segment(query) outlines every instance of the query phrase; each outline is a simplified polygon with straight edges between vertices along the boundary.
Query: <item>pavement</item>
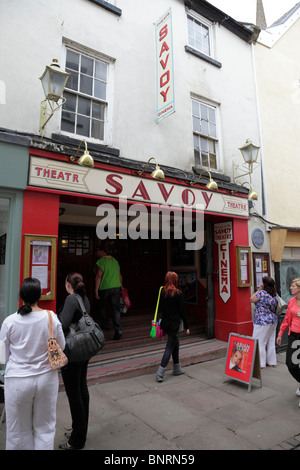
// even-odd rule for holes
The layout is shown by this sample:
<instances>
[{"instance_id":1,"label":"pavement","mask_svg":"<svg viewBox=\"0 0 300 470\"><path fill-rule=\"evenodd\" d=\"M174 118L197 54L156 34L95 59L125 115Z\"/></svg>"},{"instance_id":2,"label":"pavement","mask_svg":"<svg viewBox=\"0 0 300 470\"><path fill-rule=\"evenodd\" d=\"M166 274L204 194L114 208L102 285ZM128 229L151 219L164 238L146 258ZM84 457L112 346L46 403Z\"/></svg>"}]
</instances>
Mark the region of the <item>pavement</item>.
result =
<instances>
[{"instance_id":1,"label":"pavement","mask_svg":"<svg viewBox=\"0 0 300 470\"><path fill-rule=\"evenodd\" d=\"M133 451L143 451L147 454L162 455L167 452L171 456L175 454L192 456L202 450L300 450L300 416L299 399L296 395L297 384L287 370L285 363L285 352L277 354L278 363L276 367L262 369L262 387L257 379L253 379L250 393L247 385L233 380L224 376L225 357L219 358L185 367L185 375L174 377L171 372L171 363L166 372L164 382L157 383L153 374L148 374L90 386L90 415L88 435L85 450L101 450L104 459L110 459L105 463L109 463L123 455L135 455ZM55 449L66 440L64 433L70 428L71 422L68 403L65 392L60 391L57 405L57 430L55 440ZM0 427L0 450L5 450L5 424Z\"/></svg>"}]
</instances>

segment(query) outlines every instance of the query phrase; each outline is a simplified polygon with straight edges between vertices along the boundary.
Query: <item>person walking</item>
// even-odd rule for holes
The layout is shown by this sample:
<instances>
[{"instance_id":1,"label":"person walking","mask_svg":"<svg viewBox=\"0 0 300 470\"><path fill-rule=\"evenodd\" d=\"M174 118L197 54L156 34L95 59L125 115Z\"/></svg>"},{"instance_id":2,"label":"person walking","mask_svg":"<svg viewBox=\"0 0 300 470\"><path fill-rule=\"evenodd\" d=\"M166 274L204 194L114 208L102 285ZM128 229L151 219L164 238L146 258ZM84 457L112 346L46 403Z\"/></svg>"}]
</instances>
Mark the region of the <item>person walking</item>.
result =
<instances>
[{"instance_id":1,"label":"person walking","mask_svg":"<svg viewBox=\"0 0 300 470\"><path fill-rule=\"evenodd\" d=\"M104 246L98 246L95 251L96 254L99 258L94 269L96 274L95 283L95 296L98 301L97 304L97 308L100 318L101 326L103 330L109 330L109 319L105 307L106 301L108 301L111 309L114 331L113 340L119 340L122 336L122 330L120 304L122 282L122 278L118 261L112 256L108 254Z\"/></svg>"},{"instance_id":2,"label":"person walking","mask_svg":"<svg viewBox=\"0 0 300 470\"><path fill-rule=\"evenodd\" d=\"M291 283L290 289L292 297L289 301L285 317L278 332L276 343L280 346L282 341L282 335L288 328L288 342L286 356L286 364L290 373L296 381L300 384L299 354L299 350L300 330L300 278L296 278ZM298 387L295 394L300 398L300 388ZM299 401L299 408L300 406L300 399Z\"/></svg>"},{"instance_id":3,"label":"person walking","mask_svg":"<svg viewBox=\"0 0 300 470\"><path fill-rule=\"evenodd\" d=\"M275 344L277 323L278 319L276 313L277 302L278 304L275 282L271 277L266 276L262 278L262 282L257 292L256 292L251 296L250 301L255 304L254 319L253 337L258 340L261 368L268 366L272 367L277 365L276 350Z\"/></svg>"},{"instance_id":4,"label":"person walking","mask_svg":"<svg viewBox=\"0 0 300 470\"><path fill-rule=\"evenodd\" d=\"M16 313L8 316L3 322L0 333L0 339L5 342L6 348L5 389L6 423L6 450L53 450L56 427L56 408L59 386L58 371L50 369L48 354L49 324L48 312L39 307L37 303L41 296L41 285L39 280L32 278L25 278L21 286L19 295L23 303ZM54 336L63 351L65 345L65 340L61 325L55 314L51 310Z\"/></svg>"},{"instance_id":5,"label":"person walking","mask_svg":"<svg viewBox=\"0 0 300 470\"><path fill-rule=\"evenodd\" d=\"M165 370L172 354L173 364L173 375L180 375L184 373L179 362L179 341L178 334L181 322L182 321L187 334L190 334L184 307L184 298L182 292L178 288L178 275L174 272L168 271L165 277L165 283L161 293L159 305L159 309L162 313L162 317L160 325L164 332L168 335L166 347L159 367L156 373L156 380L161 383L164 379Z\"/></svg>"},{"instance_id":6,"label":"person walking","mask_svg":"<svg viewBox=\"0 0 300 470\"><path fill-rule=\"evenodd\" d=\"M72 431L66 434L68 441L58 447L65 450L80 449L84 448L88 429L89 411L89 393L87 383L87 378L88 360L77 362L69 362L66 366L61 369L62 376L69 403L72 421ZM65 286L68 295L63 306L58 313L58 317L61 323L65 335L67 335L70 325L79 321L82 316L82 312L76 294L82 297L87 314L90 313L90 304L86 294L85 285L81 274L77 273L71 273L66 277Z\"/></svg>"}]
</instances>

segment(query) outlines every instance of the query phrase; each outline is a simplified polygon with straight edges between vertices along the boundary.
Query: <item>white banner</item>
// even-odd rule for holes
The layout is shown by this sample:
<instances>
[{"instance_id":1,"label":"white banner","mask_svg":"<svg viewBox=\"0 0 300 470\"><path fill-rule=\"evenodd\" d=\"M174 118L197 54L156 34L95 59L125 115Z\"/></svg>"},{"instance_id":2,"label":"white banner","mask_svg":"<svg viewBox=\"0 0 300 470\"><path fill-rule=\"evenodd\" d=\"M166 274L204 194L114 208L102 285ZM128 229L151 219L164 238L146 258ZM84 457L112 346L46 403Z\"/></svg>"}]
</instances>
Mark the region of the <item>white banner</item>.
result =
<instances>
[{"instance_id":1,"label":"white banner","mask_svg":"<svg viewBox=\"0 0 300 470\"><path fill-rule=\"evenodd\" d=\"M232 222L226 222L222 223L214 224L214 240L218 245L218 252L219 274L219 294L225 304L230 299L231 295L231 284L230 265L229 246L233 238L232 226Z\"/></svg>"},{"instance_id":2,"label":"white banner","mask_svg":"<svg viewBox=\"0 0 300 470\"><path fill-rule=\"evenodd\" d=\"M155 23L156 62L156 120L158 121L174 112L175 112L174 79L173 62L173 48L172 25L172 15L171 8Z\"/></svg>"}]
</instances>

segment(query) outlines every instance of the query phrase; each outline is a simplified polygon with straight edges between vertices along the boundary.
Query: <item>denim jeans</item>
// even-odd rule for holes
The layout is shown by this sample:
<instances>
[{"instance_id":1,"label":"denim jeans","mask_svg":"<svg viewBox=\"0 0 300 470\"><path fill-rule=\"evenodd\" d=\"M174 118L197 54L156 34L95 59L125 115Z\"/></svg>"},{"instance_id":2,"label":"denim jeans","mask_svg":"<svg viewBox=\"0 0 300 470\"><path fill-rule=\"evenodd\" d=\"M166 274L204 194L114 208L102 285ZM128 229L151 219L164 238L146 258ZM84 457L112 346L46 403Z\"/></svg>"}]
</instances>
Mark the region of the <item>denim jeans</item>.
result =
<instances>
[{"instance_id":1,"label":"denim jeans","mask_svg":"<svg viewBox=\"0 0 300 470\"><path fill-rule=\"evenodd\" d=\"M63 368L61 370L65 388L69 403L72 421L72 431L70 439L68 441L71 446L78 449L83 448L85 444L88 426L89 412L89 393L87 383L87 375L88 361L80 362L69 363Z\"/></svg>"},{"instance_id":2,"label":"denim jeans","mask_svg":"<svg viewBox=\"0 0 300 470\"><path fill-rule=\"evenodd\" d=\"M170 359L170 358L172 354L173 364L178 364L179 362L179 343L178 334L176 333L174 334L169 334L168 337L166 347L161 362L161 366L165 368L167 365Z\"/></svg>"},{"instance_id":3,"label":"denim jeans","mask_svg":"<svg viewBox=\"0 0 300 470\"><path fill-rule=\"evenodd\" d=\"M97 309L100 317L101 327L104 329L109 329L109 319L106 311L106 307L105 305L107 301L110 307L113 323L114 329L116 334L122 334L121 316L120 309L120 305L121 287L116 287L118 288L114 288L102 290L99 291L99 296L100 300L98 302Z\"/></svg>"}]
</instances>

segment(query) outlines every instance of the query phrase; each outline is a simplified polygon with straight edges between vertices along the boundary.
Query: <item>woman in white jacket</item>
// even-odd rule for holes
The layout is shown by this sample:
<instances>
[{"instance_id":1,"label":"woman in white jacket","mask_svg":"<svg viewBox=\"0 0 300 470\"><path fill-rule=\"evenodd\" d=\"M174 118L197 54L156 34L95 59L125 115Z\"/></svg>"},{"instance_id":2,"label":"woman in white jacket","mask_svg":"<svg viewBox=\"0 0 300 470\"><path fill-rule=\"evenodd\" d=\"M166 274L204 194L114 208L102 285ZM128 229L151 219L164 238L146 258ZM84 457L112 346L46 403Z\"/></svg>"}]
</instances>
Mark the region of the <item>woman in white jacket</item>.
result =
<instances>
[{"instance_id":1,"label":"woman in white jacket","mask_svg":"<svg viewBox=\"0 0 300 470\"><path fill-rule=\"evenodd\" d=\"M7 317L3 322L0 333L0 340L4 341L6 346L5 391L6 421L7 430L6 435L6 450L53 450L56 425L56 406L58 394L58 372L50 369L48 354L49 321L47 311L39 307L37 303L41 295L41 286L39 280L27 277L22 284L20 290L20 298L24 302L17 312ZM65 346L65 340L61 325L55 314L51 312L53 323L54 336L63 350Z\"/></svg>"}]
</instances>

